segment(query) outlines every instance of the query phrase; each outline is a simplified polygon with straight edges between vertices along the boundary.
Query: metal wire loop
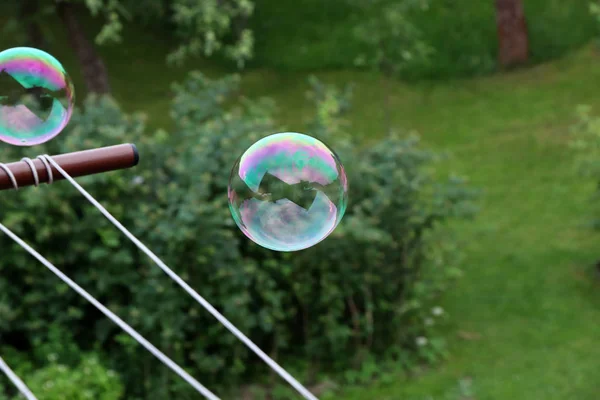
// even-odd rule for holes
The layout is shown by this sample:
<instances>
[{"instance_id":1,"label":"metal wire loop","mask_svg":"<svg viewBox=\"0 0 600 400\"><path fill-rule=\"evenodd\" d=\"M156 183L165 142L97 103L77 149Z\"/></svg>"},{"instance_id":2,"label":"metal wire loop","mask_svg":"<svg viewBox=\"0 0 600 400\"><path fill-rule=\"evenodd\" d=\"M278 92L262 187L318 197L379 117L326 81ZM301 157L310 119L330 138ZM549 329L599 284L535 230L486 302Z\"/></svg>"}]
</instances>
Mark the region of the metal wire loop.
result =
<instances>
[{"instance_id":1,"label":"metal wire loop","mask_svg":"<svg viewBox=\"0 0 600 400\"><path fill-rule=\"evenodd\" d=\"M26 162L30 168L31 169L34 180L34 184L36 188L37 187L39 186L39 178L36 167L31 159L27 157L25 157L21 159L21 161Z\"/></svg>"}]
</instances>

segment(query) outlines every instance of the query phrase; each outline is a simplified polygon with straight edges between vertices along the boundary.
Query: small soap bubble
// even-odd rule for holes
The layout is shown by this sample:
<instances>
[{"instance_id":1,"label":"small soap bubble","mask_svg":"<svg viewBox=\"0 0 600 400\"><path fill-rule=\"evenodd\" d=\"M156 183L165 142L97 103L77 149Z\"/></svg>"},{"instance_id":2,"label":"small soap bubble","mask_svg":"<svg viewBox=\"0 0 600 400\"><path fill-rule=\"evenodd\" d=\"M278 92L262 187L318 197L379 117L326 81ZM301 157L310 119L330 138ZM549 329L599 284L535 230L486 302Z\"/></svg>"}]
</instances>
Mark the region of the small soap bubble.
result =
<instances>
[{"instance_id":1,"label":"small soap bubble","mask_svg":"<svg viewBox=\"0 0 600 400\"><path fill-rule=\"evenodd\" d=\"M21 47L7 50L0 52L0 141L19 146L31 146L44 143L56 137L67 125L72 115L74 100L74 88L70 78L59 61L49 54L37 49Z\"/></svg>"},{"instance_id":2,"label":"small soap bubble","mask_svg":"<svg viewBox=\"0 0 600 400\"><path fill-rule=\"evenodd\" d=\"M228 193L230 210L237 225L248 238L266 248L277 251L297 251L311 247L323 240L334 230L341 220L346 209L348 184L344 169L337 155L323 143L312 137L298 133L279 133L261 139L249 148L236 162L232 170L229 182Z\"/></svg>"}]
</instances>

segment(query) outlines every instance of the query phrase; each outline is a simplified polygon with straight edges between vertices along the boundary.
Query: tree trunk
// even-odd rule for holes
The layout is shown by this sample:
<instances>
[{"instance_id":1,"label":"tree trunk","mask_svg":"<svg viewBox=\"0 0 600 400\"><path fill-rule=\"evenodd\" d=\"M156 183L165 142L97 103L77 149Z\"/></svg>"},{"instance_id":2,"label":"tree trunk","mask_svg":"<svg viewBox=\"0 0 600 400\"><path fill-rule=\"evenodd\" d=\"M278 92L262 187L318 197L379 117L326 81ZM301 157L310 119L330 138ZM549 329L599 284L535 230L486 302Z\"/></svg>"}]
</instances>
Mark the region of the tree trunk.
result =
<instances>
[{"instance_id":1,"label":"tree trunk","mask_svg":"<svg viewBox=\"0 0 600 400\"><path fill-rule=\"evenodd\" d=\"M39 0L21 0L21 6L19 12L19 18L25 27L28 41L30 46L40 49L45 49L46 45L42 32L36 18L39 10Z\"/></svg>"},{"instance_id":2,"label":"tree trunk","mask_svg":"<svg viewBox=\"0 0 600 400\"><path fill-rule=\"evenodd\" d=\"M528 59L529 52L528 35L526 22L524 14L522 0L496 0L497 20L497 27L499 39L499 62L502 67L510 67L525 63Z\"/></svg>"},{"instance_id":3,"label":"tree trunk","mask_svg":"<svg viewBox=\"0 0 600 400\"><path fill-rule=\"evenodd\" d=\"M71 3L61 2L58 5L58 12L67 30L70 42L73 49L79 62L88 91L93 93L102 94L110 93L110 89L107 70L102 60L96 51L92 42L88 39L77 18L74 7Z\"/></svg>"}]
</instances>

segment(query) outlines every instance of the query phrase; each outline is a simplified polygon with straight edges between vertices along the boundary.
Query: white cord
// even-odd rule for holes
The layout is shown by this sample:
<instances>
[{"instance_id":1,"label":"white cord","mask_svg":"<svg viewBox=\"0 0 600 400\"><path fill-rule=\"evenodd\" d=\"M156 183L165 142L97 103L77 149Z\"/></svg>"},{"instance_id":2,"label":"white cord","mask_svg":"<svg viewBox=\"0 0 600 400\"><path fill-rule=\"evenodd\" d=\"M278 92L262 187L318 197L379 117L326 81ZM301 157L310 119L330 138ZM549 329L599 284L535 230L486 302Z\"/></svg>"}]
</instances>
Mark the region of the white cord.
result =
<instances>
[{"instance_id":1,"label":"white cord","mask_svg":"<svg viewBox=\"0 0 600 400\"><path fill-rule=\"evenodd\" d=\"M35 158L38 159L40 159L44 165L45 166L48 178L48 182L47 183L48 185L52 184L54 180L53 177L52 169L50 165L44 156L39 156Z\"/></svg>"},{"instance_id":2,"label":"white cord","mask_svg":"<svg viewBox=\"0 0 600 400\"><path fill-rule=\"evenodd\" d=\"M37 187L39 186L39 178L36 167L35 166L33 162L30 158L25 157L20 160L23 161L27 163L31 170L34 180L34 186Z\"/></svg>"},{"instance_id":3,"label":"white cord","mask_svg":"<svg viewBox=\"0 0 600 400\"><path fill-rule=\"evenodd\" d=\"M40 254L0 222L0 230L2 231L45 266L69 286L92 304L145 348L168 367L176 373L193 387L208 400L221 400L201 384L143 337L115 314L107 308L90 294L78 285Z\"/></svg>"},{"instance_id":4,"label":"white cord","mask_svg":"<svg viewBox=\"0 0 600 400\"><path fill-rule=\"evenodd\" d=\"M14 189L17 190L18 190L18 184L14 175L12 171L5 164L1 163L0 164L0 168L3 169L10 179Z\"/></svg>"},{"instance_id":5,"label":"white cord","mask_svg":"<svg viewBox=\"0 0 600 400\"><path fill-rule=\"evenodd\" d=\"M234 335L256 354L270 367L302 395L306 400L319 400L311 393L298 381L265 353L205 299L192 288L128 230L114 217L91 195L71 177L48 155L41 156L48 160L52 165L56 169L114 225L161 268L164 272L180 286Z\"/></svg>"},{"instance_id":6,"label":"white cord","mask_svg":"<svg viewBox=\"0 0 600 400\"><path fill-rule=\"evenodd\" d=\"M38 400L34 395L23 382L11 369L4 361L0 356L0 369L11 381L17 388L22 395L28 400Z\"/></svg>"}]
</instances>

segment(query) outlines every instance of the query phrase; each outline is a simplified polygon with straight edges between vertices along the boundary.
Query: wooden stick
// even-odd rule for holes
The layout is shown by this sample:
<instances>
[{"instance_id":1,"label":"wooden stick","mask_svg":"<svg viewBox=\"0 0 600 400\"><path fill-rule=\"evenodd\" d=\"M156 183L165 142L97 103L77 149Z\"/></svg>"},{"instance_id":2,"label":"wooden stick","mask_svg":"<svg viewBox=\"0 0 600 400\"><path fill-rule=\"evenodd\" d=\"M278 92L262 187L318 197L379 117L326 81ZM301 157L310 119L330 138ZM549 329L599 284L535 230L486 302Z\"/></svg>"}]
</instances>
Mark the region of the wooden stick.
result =
<instances>
[{"instance_id":1,"label":"wooden stick","mask_svg":"<svg viewBox=\"0 0 600 400\"><path fill-rule=\"evenodd\" d=\"M59 155L52 157L60 167L73 177L78 177L134 167L139 163L139 154L135 145L131 144L118 145ZM11 163L6 165L12 172L15 177L19 187L29 186L34 185L35 181L31 168L25 161ZM48 175L46 167L42 161L38 159L32 159L38 175L40 184L48 182ZM14 189L12 182L8 174L4 170L0 168L0 190ZM55 181L64 179L64 177L52 166L52 173Z\"/></svg>"}]
</instances>

